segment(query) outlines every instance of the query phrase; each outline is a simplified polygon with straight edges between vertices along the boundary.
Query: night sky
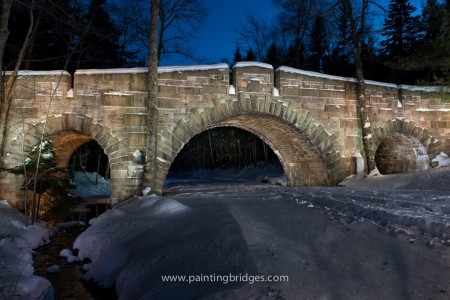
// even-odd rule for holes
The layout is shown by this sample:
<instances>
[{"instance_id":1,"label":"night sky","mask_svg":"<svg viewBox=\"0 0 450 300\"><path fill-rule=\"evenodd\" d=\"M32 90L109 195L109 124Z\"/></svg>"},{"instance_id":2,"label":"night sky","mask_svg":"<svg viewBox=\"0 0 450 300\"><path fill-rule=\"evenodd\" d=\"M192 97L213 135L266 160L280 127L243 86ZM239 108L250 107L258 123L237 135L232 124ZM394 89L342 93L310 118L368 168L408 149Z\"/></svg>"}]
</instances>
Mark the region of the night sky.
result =
<instances>
[{"instance_id":1,"label":"night sky","mask_svg":"<svg viewBox=\"0 0 450 300\"><path fill-rule=\"evenodd\" d=\"M236 35L233 31L233 28L237 27L240 23L245 22L245 15L247 10L270 21L271 17L275 14L275 10L271 0L229 0L225 1L211 0L204 0L205 7L209 10L209 14L199 36L196 40L192 41L192 45L195 47L197 56L203 59L202 63L209 64L219 63L227 59L231 65L236 45ZM178 57L162 58L160 65L165 66L198 64L198 62L186 60L182 60ZM425 0L410 0L410 3L420 10ZM390 0L380 0L380 4L387 8ZM383 21L381 19L380 27Z\"/></svg>"},{"instance_id":2,"label":"night sky","mask_svg":"<svg viewBox=\"0 0 450 300\"><path fill-rule=\"evenodd\" d=\"M203 27L199 38L192 43L196 50L197 55L205 59L205 63L220 63L225 58L231 61L235 50L235 35L233 30L240 22L244 22L246 10L248 10L255 14L268 19L273 15L274 11L271 0L229 0L225 1L209 0L204 0L205 7L209 10L209 15ZM168 59L163 58L160 63L161 66L176 65L184 65L195 64L195 62L189 61L180 61L178 58Z\"/></svg>"}]
</instances>

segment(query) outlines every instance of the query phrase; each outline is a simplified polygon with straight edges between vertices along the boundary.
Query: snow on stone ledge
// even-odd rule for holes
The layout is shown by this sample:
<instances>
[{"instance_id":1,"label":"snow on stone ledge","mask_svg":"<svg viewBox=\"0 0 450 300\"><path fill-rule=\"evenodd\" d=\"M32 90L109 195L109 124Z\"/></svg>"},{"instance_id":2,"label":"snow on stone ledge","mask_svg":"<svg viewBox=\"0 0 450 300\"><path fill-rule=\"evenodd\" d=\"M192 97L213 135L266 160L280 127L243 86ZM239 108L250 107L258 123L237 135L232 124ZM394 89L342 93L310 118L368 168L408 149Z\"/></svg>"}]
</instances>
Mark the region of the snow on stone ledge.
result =
<instances>
[{"instance_id":1,"label":"snow on stone ledge","mask_svg":"<svg viewBox=\"0 0 450 300\"><path fill-rule=\"evenodd\" d=\"M276 69L276 71L302 75L319 78L342 81L351 82L357 82L356 78L339 76L326 74L321 73L312 71L308 71L294 68L285 66L281 66ZM399 87L395 84L381 82L369 80L365 80L366 85L371 85L382 86L390 88L397 88Z\"/></svg>"},{"instance_id":2,"label":"snow on stone ledge","mask_svg":"<svg viewBox=\"0 0 450 300\"><path fill-rule=\"evenodd\" d=\"M108 74L134 74L147 73L149 68L143 67L136 67L134 68L123 68L101 69L91 69L77 70L74 74L81 75L85 75ZM218 69L220 70L225 69L229 69L228 65L224 63L220 63L222 64L202 65L176 66L170 66L158 67L158 73L180 72L187 71L199 71L214 70Z\"/></svg>"},{"instance_id":3,"label":"snow on stone ledge","mask_svg":"<svg viewBox=\"0 0 450 300\"><path fill-rule=\"evenodd\" d=\"M444 108L435 109L425 108L417 108L416 111L423 112L430 112L434 111L449 112L450 110L450 109Z\"/></svg>"},{"instance_id":4,"label":"snow on stone ledge","mask_svg":"<svg viewBox=\"0 0 450 300\"><path fill-rule=\"evenodd\" d=\"M63 70L52 70L46 71L26 70L21 70L18 72L18 76L57 76L66 75L70 76L70 75L67 71ZM12 71L6 71L5 74L7 76L11 75Z\"/></svg>"},{"instance_id":5,"label":"snow on stone ledge","mask_svg":"<svg viewBox=\"0 0 450 300\"><path fill-rule=\"evenodd\" d=\"M131 96L132 94L133 93L119 92L116 91L112 92L105 92L104 95L117 96Z\"/></svg>"},{"instance_id":6,"label":"snow on stone ledge","mask_svg":"<svg viewBox=\"0 0 450 300\"><path fill-rule=\"evenodd\" d=\"M71 75L66 71L62 70L44 71L22 70L24 71L19 71L18 75L21 76L32 76L39 75L50 76Z\"/></svg>"},{"instance_id":7,"label":"snow on stone ledge","mask_svg":"<svg viewBox=\"0 0 450 300\"><path fill-rule=\"evenodd\" d=\"M356 82L356 78L338 76L325 74L317 72L303 70L285 66L281 66L276 69L276 72L282 72L294 74L303 75L319 78L323 78L327 79L343 81Z\"/></svg>"},{"instance_id":8,"label":"snow on stone ledge","mask_svg":"<svg viewBox=\"0 0 450 300\"><path fill-rule=\"evenodd\" d=\"M442 91L449 92L450 90L447 88L445 88L437 86L422 86L404 85L399 85L398 88L410 91L414 91L433 92L438 92Z\"/></svg>"},{"instance_id":9,"label":"snow on stone ledge","mask_svg":"<svg viewBox=\"0 0 450 300\"><path fill-rule=\"evenodd\" d=\"M122 68L102 69L85 69L77 70L74 75L87 75L106 74L119 74L130 73L135 74L142 73L146 73L148 72L148 68L142 67L137 67L133 68Z\"/></svg>"},{"instance_id":10,"label":"snow on stone ledge","mask_svg":"<svg viewBox=\"0 0 450 300\"><path fill-rule=\"evenodd\" d=\"M273 71L273 66L269 64L259 62L249 61L245 61L243 62L237 62L233 67L233 68L250 67L259 67L268 69L272 69Z\"/></svg>"},{"instance_id":11,"label":"snow on stone ledge","mask_svg":"<svg viewBox=\"0 0 450 300\"><path fill-rule=\"evenodd\" d=\"M182 66L171 66L159 67L158 69L158 73L178 72L189 71L200 71L215 70L220 69L218 70L228 69L230 69L229 68L228 64L224 63L219 63L221 64L204 65L200 65Z\"/></svg>"}]
</instances>

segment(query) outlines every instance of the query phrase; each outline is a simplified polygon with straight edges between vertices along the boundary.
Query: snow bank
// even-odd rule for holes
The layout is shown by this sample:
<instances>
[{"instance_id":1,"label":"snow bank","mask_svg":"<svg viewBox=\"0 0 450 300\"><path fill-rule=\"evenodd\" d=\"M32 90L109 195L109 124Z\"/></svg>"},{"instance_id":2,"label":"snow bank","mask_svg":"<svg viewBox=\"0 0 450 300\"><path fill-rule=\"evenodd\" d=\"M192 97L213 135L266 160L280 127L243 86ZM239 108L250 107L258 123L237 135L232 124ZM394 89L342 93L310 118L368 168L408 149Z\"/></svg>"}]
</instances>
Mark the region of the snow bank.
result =
<instances>
[{"instance_id":1,"label":"snow bank","mask_svg":"<svg viewBox=\"0 0 450 300\"><path fill-rule=\"evenodd\" d=\"M434 162L438 162L438 166L436 167L442 167L449 166L450 164L450 159L446 153L441 152L440 154L435 157L432 161Z\"/></svg>"},{"instance_id":2,"label":"snow bank","mask_svg":"<svg viewBox=\"0 0 450 300\"><path fill-rule=\"evenodd\" d=\"M179 298L181 290L186 299L193 299L211 289L212 283L206 286L192 285L186 288L186 284L174 282L162 285L161 275L213 273L221 270L223 263L225 272L239 273L244 271L237 269L246 263L234 254L241 251L235 239L236 234L229 231L235 228L229 224L224 225L223 209L213 205L206 210L202 208L191 208L173 199L152 196L148 197L137 197L122 203L98 217L95 223L79 236L74 243L74 248L79 250L78 254L81 259L88 258L93 262L83 266L85 273L84 280L93 281L104 288L115 287L119 299L174 299ZM224 283L217 283L216 289L225 287ZM251 261L248 257L242 255L243 259Z\"/></svg>"},{"instance_id":3,"label":"snow bank","mask_svg":"<svg viewBox=\"0 0 450 300\"><path fill-rule=\"evenodd\" d=\"M136 197L105 212L97 218L91 227L90 227L78 237L74 244L74 248L79 250L78 256L82 259L88 258L95 262L99 260L99 255L104 251L115 245L114 239L121 240L126 240L142 233L141 230L147 230L146 226L143 228L135 228L135 225L141 222L145 224L154 222L155 218L161 218L173 216L188 211L188 207L172 199L163 199L155 195L146 197ZM115 263L121 264L118 259ZM130 227L125 225L134 225Z\"/></svg>"},{"instance_id":4,"label":"snow bank","mask_svg":"<svg viewBox=\"0 0 450 300\"><path fill-rule=\"evenodd\" d=\"M44 223L38 223L28 227L24 225L25 216L9 205L6 200L0 200L0 295L6 299L53 299L53 289L50 283L47 279L33 275L34 271L32 257L32 249L36 248L49 242L49 232Z\"/></svg>"}]
</instances>

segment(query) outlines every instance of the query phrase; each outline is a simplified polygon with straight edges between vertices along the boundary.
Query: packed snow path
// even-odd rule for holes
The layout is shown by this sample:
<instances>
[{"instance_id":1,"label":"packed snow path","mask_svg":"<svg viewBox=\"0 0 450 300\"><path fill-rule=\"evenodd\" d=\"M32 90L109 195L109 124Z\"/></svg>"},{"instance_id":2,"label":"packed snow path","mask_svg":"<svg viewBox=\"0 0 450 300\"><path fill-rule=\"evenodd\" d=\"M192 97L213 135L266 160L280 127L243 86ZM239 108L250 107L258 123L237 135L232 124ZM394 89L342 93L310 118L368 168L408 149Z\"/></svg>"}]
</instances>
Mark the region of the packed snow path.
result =
<instances>
[{"instance_id":1,"label":"packed snow path","mask_svg":"<svg viewBox=\"0 0 450 300\"><path fill-rule=\"evenodd\" d=\"M106 287L115 287L120 299L403 299L450 299L450 256L449 223L450 195L445 185L440 185L438 178L447 178L447 172L416 174L410 178L403 176L380 177L356 183L355 179L345 183L354 186L327 188L290 188L265 185L247 185L231 184L182 187L168 197L135 197L100 216L75 242L80 258L90 258L93 262L86 266L85 278ZM232 276L287 276L288 281L266 282L232 281ZM162 275L194 276L191 283L180 281L164 281ZM387 180L388 184L371 187L374 181ZM420 180L423 190L413 190L409 185L416 186ZM207 276L210 281L196 281L200 275Z\"/></svg>"}]
</instances>

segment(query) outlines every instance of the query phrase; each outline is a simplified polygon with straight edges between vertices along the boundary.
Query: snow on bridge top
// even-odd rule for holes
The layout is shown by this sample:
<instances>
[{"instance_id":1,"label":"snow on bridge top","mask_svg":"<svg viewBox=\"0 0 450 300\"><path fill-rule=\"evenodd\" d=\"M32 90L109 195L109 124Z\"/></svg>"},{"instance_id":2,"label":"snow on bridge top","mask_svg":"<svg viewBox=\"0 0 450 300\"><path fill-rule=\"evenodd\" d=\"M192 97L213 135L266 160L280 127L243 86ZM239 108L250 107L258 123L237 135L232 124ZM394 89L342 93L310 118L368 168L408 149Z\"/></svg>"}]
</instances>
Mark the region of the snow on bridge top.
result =
<instances>
[{"instance_id":1,"label":"snow on bridge top","mask_svg":"<svg viewBox=\"0 0 450 300\"><path fill-rule=\"evenodd\" d=\"M224 63L219 64L207 65L200 65L178 66L168 66L158 67L158 73L182 72L189 71L199 71L216 70L220 70L229 69L228 65ZM109 74L124 74L129 73L133 74L146 73L148 72L148 68L144 67L136 67L134 68L124 68L102 69L85 69L77 70L75 74L84 75Z\"/></svg>"}]
</instances>

